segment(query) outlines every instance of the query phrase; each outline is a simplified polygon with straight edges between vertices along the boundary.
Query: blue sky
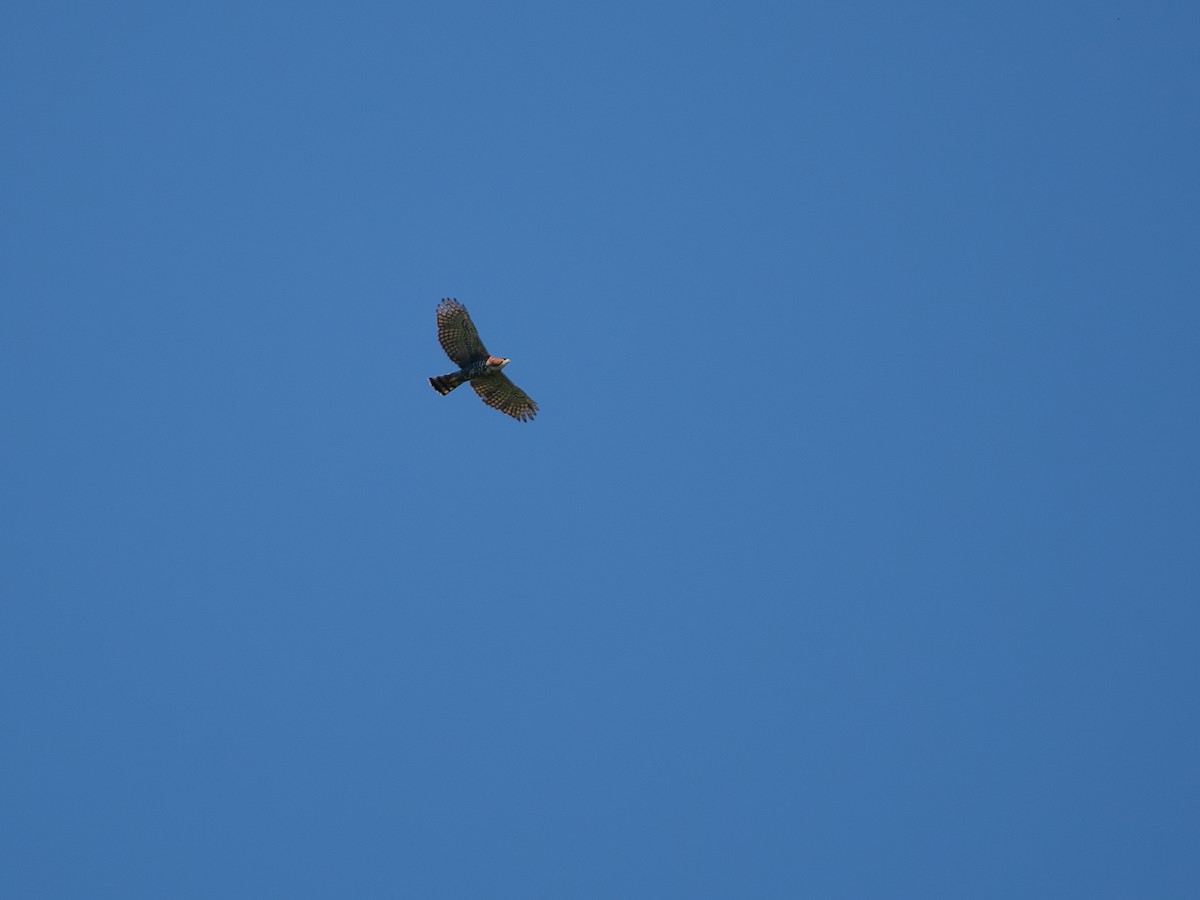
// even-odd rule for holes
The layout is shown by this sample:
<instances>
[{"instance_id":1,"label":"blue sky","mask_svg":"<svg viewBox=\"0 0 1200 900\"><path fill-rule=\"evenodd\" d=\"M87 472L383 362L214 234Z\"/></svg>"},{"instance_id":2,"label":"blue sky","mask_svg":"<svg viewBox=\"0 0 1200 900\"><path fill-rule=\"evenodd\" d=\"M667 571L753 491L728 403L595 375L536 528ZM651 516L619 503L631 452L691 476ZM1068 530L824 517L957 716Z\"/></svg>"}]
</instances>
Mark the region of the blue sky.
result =
<instances>
[{"instance_id":1,"label":"blue sky","mask_svg":"<svg viewBox=\"0 0 1200 900\"><path fill-rule=\"evenodd\" d=\"M8 4L1 15L0 378L5 426L0 624L0 894L21 898L500 897L1192 897L1200 877L1198 680L1200 284L1200 7L1190 3L463 4ZM439 399L425 379L450 368L435 340L434 307L457 296L542 413L524 426L487 408L465 389Z\"/></svg>"}]
</instances>

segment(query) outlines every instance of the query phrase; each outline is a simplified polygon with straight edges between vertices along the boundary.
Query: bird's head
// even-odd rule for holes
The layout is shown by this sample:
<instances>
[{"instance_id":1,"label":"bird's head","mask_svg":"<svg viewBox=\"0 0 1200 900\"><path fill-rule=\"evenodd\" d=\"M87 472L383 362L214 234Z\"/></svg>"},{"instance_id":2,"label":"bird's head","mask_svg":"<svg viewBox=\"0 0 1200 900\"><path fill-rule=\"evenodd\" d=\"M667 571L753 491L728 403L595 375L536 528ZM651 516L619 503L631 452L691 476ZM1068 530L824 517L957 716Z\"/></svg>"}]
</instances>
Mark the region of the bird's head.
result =
<instances>
[{"instance_id":1,"label":"bird's head","mask_svg":"<svg viewBox=\"0 0 1200 900\"><path fill-rule=\"evenodd\" d=\"M487 361L487 365L489 369L493 369L497 371L501 370L511 361L509 358L489 357Z\"/></svg>"}]
</instances>

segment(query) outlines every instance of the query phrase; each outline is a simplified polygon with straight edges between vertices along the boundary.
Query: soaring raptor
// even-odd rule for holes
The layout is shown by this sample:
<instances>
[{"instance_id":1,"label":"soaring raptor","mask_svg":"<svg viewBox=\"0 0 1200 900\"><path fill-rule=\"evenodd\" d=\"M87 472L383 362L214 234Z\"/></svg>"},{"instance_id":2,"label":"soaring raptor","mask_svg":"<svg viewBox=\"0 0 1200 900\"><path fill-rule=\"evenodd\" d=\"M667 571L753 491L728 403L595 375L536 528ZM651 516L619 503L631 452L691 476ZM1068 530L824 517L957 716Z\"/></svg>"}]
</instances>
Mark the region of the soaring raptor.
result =
<instances>
[{"instance_id":1,"label":"soaring raptor","mask_svg":"<svg viewBox=\"0 0 1200 900\"><path fill-rule=\"evenodd\" d=\"M457 372L429 378L430 385L441 395L445 395L464 382L468 382L486 404L520 421L533 420L538 410L537 404L503 374L502 370L512 360L490 356L483 344L465 306L455 299L444 299L436 310L438 338L449 359L461 368Z\"/></svg>"}]
</instances>

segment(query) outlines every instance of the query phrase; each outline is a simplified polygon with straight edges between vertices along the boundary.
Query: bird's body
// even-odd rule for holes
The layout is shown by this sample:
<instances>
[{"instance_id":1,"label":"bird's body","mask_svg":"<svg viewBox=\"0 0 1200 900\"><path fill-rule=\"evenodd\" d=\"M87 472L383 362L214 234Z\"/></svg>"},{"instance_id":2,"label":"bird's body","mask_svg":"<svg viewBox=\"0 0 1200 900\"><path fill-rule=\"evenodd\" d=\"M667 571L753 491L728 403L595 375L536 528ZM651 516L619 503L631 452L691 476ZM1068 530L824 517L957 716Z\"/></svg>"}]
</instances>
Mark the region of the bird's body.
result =
<instances>
[{"instance_id":1,"label":"bird's body","mask_svg":"<svg viewBox=\"0 0 1200 900\"><path fill-rule=\"evenodd\" d=\"M469 382L475 391L486 404L521 421L532 420L538 411L538 405L503 374L502 370L511 361L507 358L493 357L487 352L465 307L455 299L444 299L437 309L438 340L452 362L460 366L459 371L428 379L431 385L440 395L445 395L463 383Z\"/></svg>"},{"instance_id":2,"label":"bird's body","mask_svg":"<svg viewBox=\"0 0 1200 900\"><path fill-rule=\"evenodd\" d=\"M434 377L429 379L431 384L441 395L445 395L462 383L498 373L511 360L489 356L486 360L476 360L465 365L457 372Z\"/></svg>"}]
</instances>

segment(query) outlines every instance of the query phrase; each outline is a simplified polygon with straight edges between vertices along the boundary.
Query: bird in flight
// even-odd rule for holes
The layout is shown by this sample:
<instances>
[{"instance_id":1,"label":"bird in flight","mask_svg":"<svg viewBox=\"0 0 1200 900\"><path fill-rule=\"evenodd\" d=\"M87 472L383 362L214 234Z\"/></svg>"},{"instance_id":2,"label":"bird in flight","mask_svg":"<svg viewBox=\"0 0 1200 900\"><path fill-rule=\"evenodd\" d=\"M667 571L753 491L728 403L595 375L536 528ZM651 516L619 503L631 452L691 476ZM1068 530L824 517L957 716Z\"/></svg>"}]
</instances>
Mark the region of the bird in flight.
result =
<instances>
[{"instance_id":1,"label":"bird in flight","mask_svg":"<svg viewBox=\"0 0 1200 900\"><path fill-rule=\"evenodd\" d=\"M512 360L489 355L464 305L455 299L444 299L437 308L436 313L439 342L452 362L460 367L458 371L428 379L431 385L442 396L468 381L484 403L520 421L533 420L538 410L537 404L501 372Z\"/></svg>"}]
</instances>

